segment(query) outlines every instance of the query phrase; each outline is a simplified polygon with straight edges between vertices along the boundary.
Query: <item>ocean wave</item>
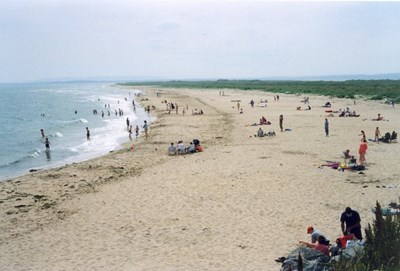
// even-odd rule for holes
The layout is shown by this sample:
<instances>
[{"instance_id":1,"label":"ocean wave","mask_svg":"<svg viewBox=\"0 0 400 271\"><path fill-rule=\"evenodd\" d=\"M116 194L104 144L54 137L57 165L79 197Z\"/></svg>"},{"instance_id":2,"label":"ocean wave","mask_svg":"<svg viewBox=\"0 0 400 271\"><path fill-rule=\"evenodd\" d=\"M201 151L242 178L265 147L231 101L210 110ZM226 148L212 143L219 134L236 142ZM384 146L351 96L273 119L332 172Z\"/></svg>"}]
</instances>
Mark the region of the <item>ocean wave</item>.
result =
<instances>
[{"instance_id":1,"label":"ocean wave","mask_svg":"<svg viewBox=\"0 0 400 271\"><path fill-rule=\"evenodd\" d=\"M39 157L41 153L41 150L37 149L28 153L27 155L8 163L0 165L0 168L3 168L18 164L19 163L25 161L29 159L35 159Z\"/></svg>"}]
</instances>

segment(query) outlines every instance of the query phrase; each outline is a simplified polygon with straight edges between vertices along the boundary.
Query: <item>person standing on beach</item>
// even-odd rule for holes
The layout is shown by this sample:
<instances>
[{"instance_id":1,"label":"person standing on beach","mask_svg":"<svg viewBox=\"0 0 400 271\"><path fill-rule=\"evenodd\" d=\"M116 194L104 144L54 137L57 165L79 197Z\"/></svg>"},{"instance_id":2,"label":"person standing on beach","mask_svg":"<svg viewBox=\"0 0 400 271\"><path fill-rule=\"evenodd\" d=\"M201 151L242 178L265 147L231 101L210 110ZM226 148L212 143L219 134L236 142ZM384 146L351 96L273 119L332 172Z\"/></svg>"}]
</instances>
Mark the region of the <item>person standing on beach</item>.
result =
<instances>
[{"instance_id":1,"label":"person standing on beach","mask_svg":"<svg viewBox=\"0 0 400 271\"><path fill-rule=\"evenodd\" d=\"M86 127L86 132L87 140L90 140L90 132L88 127Z\"/></svg>"},{"instance_id":2,"label":"person standing on beach","mask_svg":"<svg viewBox=\"0 0 400 271\"><path fill-rule=\"evenodd\" d=\"M366 136L364 131L362 130L361 129L361 134L358 136L362 136L362 137L361 141L366 140Z\"/></svg>"},{"instance_id":3,"label":"person standing on beach","mask_svg":"<svg viewBox=\"0 0 400 271\"><path fill-rule=\"evenodd\" d=\"M135 130L135 134L136 140L138 138L139 132L139 128L137 124Z\"/></svg>"},{"instance_id":4,"label":"person standing on beach","mask_svg":"<svg viewBox=\"0 0 400 271\"><path fill-rule=\"evenodd\" d=\"M129 118L127 118L126 121L127 127L128 132L129 131L130 123Z\"/></svg>"},{"instance_id":5,"label":"person standing on beach","mask_svg":"<svg viewBox=\"0 0 400 271\"><path fill-rule=\"evenodd\" d=\"M366 156L366 152L368 148L367 141L366 139L362 139L360 144L359 147L359 157L360 165L365 165L366 161L365 154Z\"/></svg>"},{"instance_id":6,"label":"person standing on beach","mask_svg":"<svg viewBox=\"0 0 400 271\"><path fill-rule=\"evenodd\" d=\"M327 118L325 118L325 124L324 124L326 136L329 136L329 123Z\"/></svg>"},{"instance_id":7,"label":"person standing on beach","mask_svg":"<svg viewBox=\"0 0 400 271\"><path fill-rule=\"evenodd\" d=\"M41 131L41 135L43 139L45 137L44 130L43 129L39 130Z\"/></svg>"},{"instance_id":8,"label":"person standing on beach","mask_svg":"<svg viewBox=\"0 0 400 271\"><path fill-rule=\"evenodd\" d=\"M129 137L130 141L132 141L132 125L130 125L128 129Z\"/></svg>"},{"instance_id":9,"label":"person standing on beach","mask_svg":"<svg viewBox=\"0 0 400 271\"><path fill-rule=\"evenodd\" d=\"M279 118L279 124L281 132L283 132L283 115L281 114Z\"/></svg>"},{"instance_id":10,"label":"person standing on beach","mask_svg":"<svg viewBox=\"0 0 400 271\"><path fill-rule=\"evenodd\" d=\"M375 134L375 142L379 142L379 140L381 136L380 132L379 127L376 127Z\"/></svg>"},{"instance_id":11,"label":"person standing on beach","mask_svg":"<svg viewBox=\"0 0 400 271\"><path fill-rule=\"evenodd\" d=\"M148 125L146 120L145 119L144 124L142 127L144 129L145 135L146 140L148 137Z\"/></svg>"},{"instance_id":12,"label":"person standing on beach","mask_svg":"<svg viewBox=\"0 0 400 271\"><path fill-rule=\"evenodd\" d=\"M353 210L349 207L348 206L342 214L340 219L341 223L341 229L343 234L345 235L350 234L354 234L354 236L359 240L363 240L362 236L361 225L360 223L361 221L359 213L357 211Z\"/></svg>"}]
</instances>

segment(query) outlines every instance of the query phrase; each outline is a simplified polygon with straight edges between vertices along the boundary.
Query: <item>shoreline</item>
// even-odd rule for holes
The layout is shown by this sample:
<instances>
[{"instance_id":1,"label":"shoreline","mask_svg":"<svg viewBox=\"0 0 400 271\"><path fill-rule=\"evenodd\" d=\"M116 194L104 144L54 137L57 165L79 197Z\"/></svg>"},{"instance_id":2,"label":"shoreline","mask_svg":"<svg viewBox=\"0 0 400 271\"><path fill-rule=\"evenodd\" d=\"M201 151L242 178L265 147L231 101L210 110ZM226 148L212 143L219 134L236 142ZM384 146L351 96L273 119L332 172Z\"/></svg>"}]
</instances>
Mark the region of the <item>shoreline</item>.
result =
<instances>
[{"instance_id":1,"label":"shoreline","mask_svg":"<svg viewBox=\"0 0 400 271\"><path fill-rule=\"evenodd\" d=\"M298 240L309 238L305 233L307 226L312 225L320 229L333 240L340 233L339 216L348 205L360 213L364 229L374 216L370 210L378 199L383 207L399 196L400 188L387 188L382 185L400 185L395 163L400 144L369 143L367 155L367 170L362 174L355 172L343 172L320 166L326 160L342 160L341 152L347 148L356 155L359 141L359 130L364 129L369 139L378 123L368 120L380 113L390 121L379 122L382 133L399 127L398 109L369 101L360 101L353 107L353 100L329 99L335 108L354 107L362 116L358 118L329 117L331 136L325 137L323 129L324 111L319 107L329 98L309 95L314 109L310 111L296 111L302 97L280 94L280 102L274 102L272 93L226 89L225 96L218 95L220 90L167 89L152 87L143 87L149 100L141 102L141 106L154 105L156 118L149 129L149 139L142 137L133 143L135 151L128 151L132 143L127 141L122 149L91 160L26 175L0 183L1 218L0 223L0 251L9 270L23 270L78 269L83 266L88 269L145 270L278 270L280 266L273 259L286 255L296 247ZM190 155L168 157L165 152L170 142L181 140L187 143L195 138L199 138L206 151ZM277 135L271 138L253 137L259 127L250 126L264 114L273 125L261 127L267 132L273 128ZM166 112L163 99L179 103L179 114ZM278 123L279 114L284 114L284 126L292 131L280 133ZM205 115L191 115L191 109L204 109ZM269 101L267 107L261 107L258 101L265 98ZM238 99L245 112L240 115L236 107ZM253 109L248 103L252 99L258 102ZM181 109L187 105L189 109L183 117ZM161 98L156 97L157 92L161 93Z\"/></svg>"},{"instance_id":2,"label":"shoreline","mask_svg":"<svg viewBox=\"0 0 400 271\"><path fill-rule=\"evenodd\" d=\"M131 101L134 99L140 100L140 96L136 97L135 93L140 90L134 89L131 96L122 86L118 87L114 84L100 85L104 88L110 89L114 88L115 92L110 92L108 97L104 97L113 108L107 108L108 111L113 110L112 116L106 114L104 118L93 119L92 108L101 107L98 110L104 109L100 100L92 107L88 106L85 111L79 109L79 115L76 114L69 117L72 119L65 118L57 121L63 123L76 123L80 122L84 124L90 120L89 125L94 136L99 135L99 137L94 140L97 144L92 146L91 142L85 140L80 138L71 141L71 131L77 127L51 127L50 130L57 131L49 135L50 141L55 144L48 153L44 148L44 145L30 147L34 149L34 153L22 153L10 162L1 165L1 171L0 182L20 177L29 173L58 168L69 164L78 163L97 158L120 149L129 141L129 135L126 129L120 129L124 124L127 117L131 120L132 125L141 125L144 120L152 121L153 117L146 112L139 106L135 112L132 109ZM114 109L120 107L125 111L125 115L114 118ZM113 95L119 95L119 98L118 105L112 103ZM95 85L83 85L83 88L91 87L93 89L100 84ZM27 138L27 140L38 141L37 137ZM104 144L104 139L113 144ZM65 138L63 133L69 133ZM87 149L83 147L86 143ZM123 101L120 105L119 101ZM99 95L104 95L100 92ZM53 140L58 141L54 143Z\"/></svg>"}]
</instances>

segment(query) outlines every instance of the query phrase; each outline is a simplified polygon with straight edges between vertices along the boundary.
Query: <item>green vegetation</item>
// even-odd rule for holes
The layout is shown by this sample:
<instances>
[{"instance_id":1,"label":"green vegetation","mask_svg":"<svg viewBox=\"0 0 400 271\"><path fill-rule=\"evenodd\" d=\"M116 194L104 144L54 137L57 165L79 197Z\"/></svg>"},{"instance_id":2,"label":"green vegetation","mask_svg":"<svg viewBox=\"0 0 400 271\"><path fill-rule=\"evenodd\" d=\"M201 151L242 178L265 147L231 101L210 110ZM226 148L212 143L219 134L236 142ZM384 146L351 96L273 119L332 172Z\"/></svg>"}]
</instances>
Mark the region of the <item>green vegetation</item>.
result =
<instances>
[{"instance_id":1,"label":"green vegetation","mask_svg":"<svg viewBox=\"0 0 400 271\"><path fill-rule=\"evenodd\" d=\"M123 85L157 85L161 87L186 88L204 88L223 89L227 88L245 90L257 90L276 93L299 94L314 94L344 98L354 98L358 96L366 97L375 100L385 100L383 99L393 100L398 104L400 101L400 80L359 80L337 81L273 81L251 80L219 80L215 81L178 81L156 82L130 83L120 84Z\"/></svg>"}]
</instances>

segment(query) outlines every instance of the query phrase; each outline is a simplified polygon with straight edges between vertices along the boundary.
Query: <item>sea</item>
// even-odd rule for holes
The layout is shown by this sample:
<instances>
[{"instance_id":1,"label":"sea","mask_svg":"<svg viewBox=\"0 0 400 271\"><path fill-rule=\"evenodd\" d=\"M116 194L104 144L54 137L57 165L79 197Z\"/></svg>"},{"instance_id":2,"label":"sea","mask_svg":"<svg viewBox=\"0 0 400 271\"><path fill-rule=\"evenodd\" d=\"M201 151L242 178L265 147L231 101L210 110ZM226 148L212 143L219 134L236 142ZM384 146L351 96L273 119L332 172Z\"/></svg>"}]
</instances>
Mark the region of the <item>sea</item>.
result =
<instances>
[{"instance_id":1,"label":"sea","mask_svg":"<svg viewBox=\"0 0 400 271\"><path fill-rule=\"evenodd\" d=\"M122 144L130 141L129 134L127 130L127 118L133 127L132 144L136 141L134 128L138 125L142 134L142 126L145 119L149 124L155 119L143 109L138 103L144 93L139 89L130 89L119 87L113 82L52 82L49 83L0 84L0 181L26 174L32 170L39 170L57 167L94 158L122 148ZM47 151L44 143L46 136L50 142L50 150ZM86 126L90 132L90 141L86 136ZM41 129L43 129L45 137L42 137Z\"/></svg>"}]
</instances>

